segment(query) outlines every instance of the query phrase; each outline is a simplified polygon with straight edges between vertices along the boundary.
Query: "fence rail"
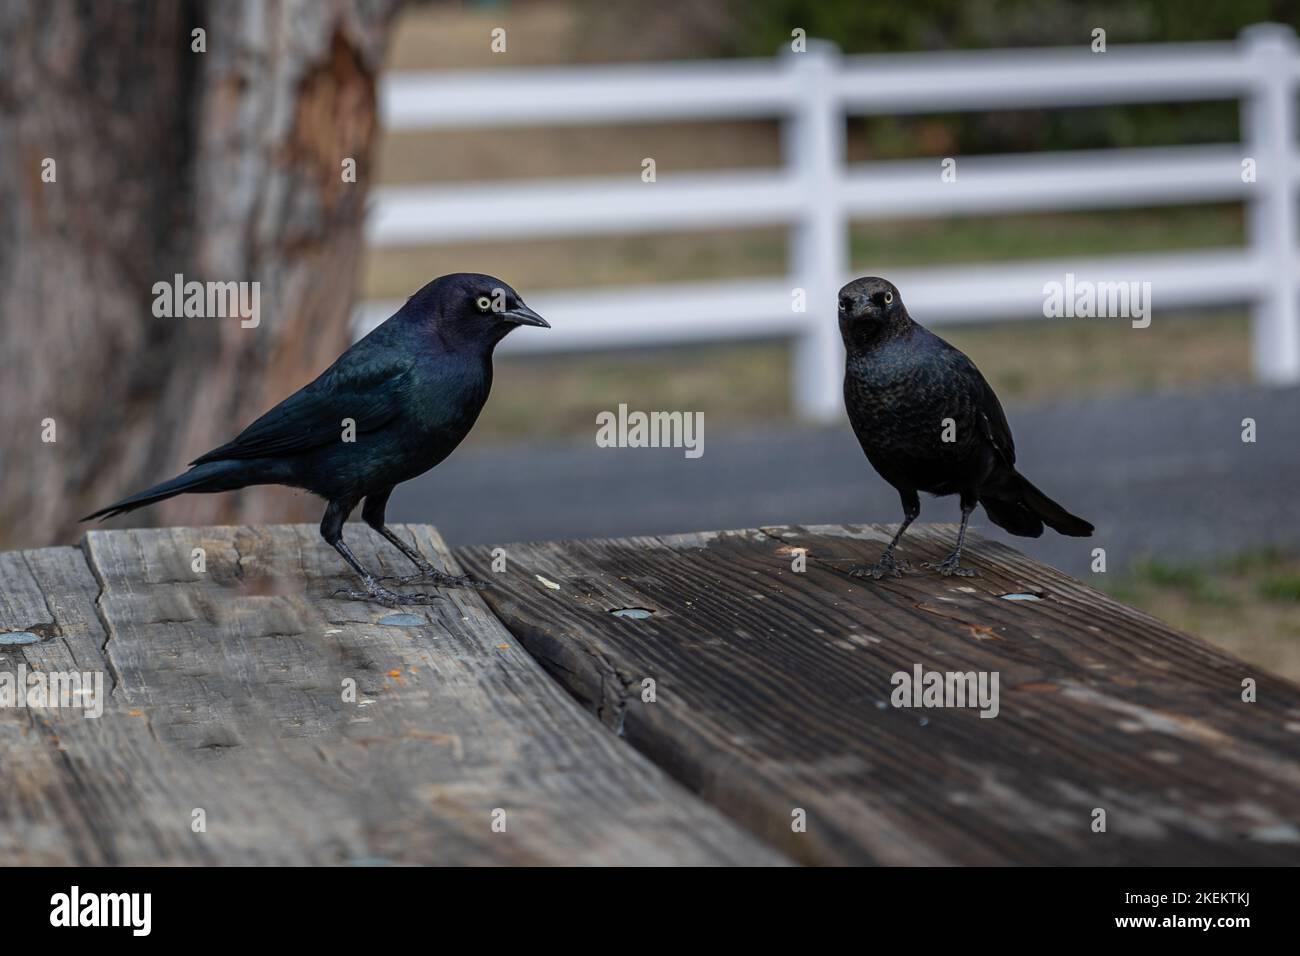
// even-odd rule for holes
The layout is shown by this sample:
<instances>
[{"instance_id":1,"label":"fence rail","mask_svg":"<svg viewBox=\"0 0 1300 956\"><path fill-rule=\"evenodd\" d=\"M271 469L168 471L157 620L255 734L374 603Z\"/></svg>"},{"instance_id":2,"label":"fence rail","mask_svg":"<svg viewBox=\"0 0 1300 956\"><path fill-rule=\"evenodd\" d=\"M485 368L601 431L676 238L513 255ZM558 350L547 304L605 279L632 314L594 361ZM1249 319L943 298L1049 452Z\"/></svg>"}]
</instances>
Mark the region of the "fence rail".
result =
<instances>
[{"instance_id":1,"label":"fence rail","mask_svg":"<svg viewBox=\"0 0 1300 956\"><path fill-rule=\"evenodd\" d=\"M556 320L552 334L508 339L502 350L567 350L777 336L795 339L794 402L805 417L838 415L841 352L834 320L834 293L848 276L848 222L854 220L1237 201L1248 203L1248 243L1246 247L1077 261L1037 260L892 272L913 311L929 323L1043 316L1044 285L1072 272L1078 280L1150 282L1156 308L1249 302L1253 310L1253 365L1261 381L1300 382L1295 190L1300 174L1295 112L1300 52L1290 27L1251 26L1236 43L1120 47L1101 53L1072 49L846 57L824 42L766 61L533 69L478 74L400 73L387 78L380 93L387 128L401 130L773 117L784 120L782 168L679 175L661 168L655 183L642 183L639 169L619 177L379 188L366 233L376 248L477 241L779 225L790 226L791 275L771 279L578 290L528 297ZM956 181L943 181L938 159L846 164L843 137L845 115L1201 100L1240 99L1243 137L1233 144L957 158ZM387 317L400 303L371 301L359 311L363 330ZM796 288L806 292L806 311L796 311ZM1254 161L1254 179L1242 174L1247 159Z\"/></svg>"}]
</instances>

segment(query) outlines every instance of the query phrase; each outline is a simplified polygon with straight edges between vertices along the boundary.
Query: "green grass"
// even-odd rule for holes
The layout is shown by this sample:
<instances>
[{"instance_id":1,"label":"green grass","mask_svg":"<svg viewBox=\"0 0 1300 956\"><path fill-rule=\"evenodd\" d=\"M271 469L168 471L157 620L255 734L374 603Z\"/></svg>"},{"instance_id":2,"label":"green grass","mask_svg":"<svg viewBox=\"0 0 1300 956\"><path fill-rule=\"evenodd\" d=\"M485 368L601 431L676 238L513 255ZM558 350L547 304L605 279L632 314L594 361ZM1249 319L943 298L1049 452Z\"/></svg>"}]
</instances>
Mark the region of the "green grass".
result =
<instances>
[{"instance_id":1,"label":"green grass","mask_svg":"<svg viewBox=\"0 0 1300 956\"><path fill-rule=\"evenodd\" d=\"M1300 603L1300 572L1272 575L1261 580L1257 587L1257 592L1262 599L1270 601L1281 602Z\"/></svg>"},{"instance_id":2,"label":"green grass","mask_svg":"<svg viewBox=\"0 0 1300 956\"><path fill-rule=\"evenodd\" d=\"M1137 564L1134 570L1134 577L1138 580L1158 587L1175 588L1191 593L1197 593L1203 591L1206 585L1206 571L1195 564L1164 561L1155 559L1147 559Z\"/></svg>"},{"instance_id":3,"label":"green grass","mask_svg":"<svg viewBox=\"0 0 1300 956\"><path fill-rule=\"evenodd\" d=\"M1180 593L1196 601L1211 604L1229 606L1237 604L1236 599L1217 586L1214 578L1205 566L1188 562L1176 562L1159 559L1149 558L1137 562L1131 572L1131 587L1135 589L1147 587Z\"/></svg>"},{"instance_id":4,"label":"green grass","mask_svg":"<svg viewBox=\"0 0 1300 956\"><path fill-rule=\"evenodd\" d=\"M1180 629L1199 636L1246 661L1294 680L1300 680L1300 574L1300 555L1269 547L1218 560L1202 562L1171 562L1157 558L1137 562L1129 572L1103 581L1102 588L1115 597L1166 621Z\"/></svg>"}]
</instances>

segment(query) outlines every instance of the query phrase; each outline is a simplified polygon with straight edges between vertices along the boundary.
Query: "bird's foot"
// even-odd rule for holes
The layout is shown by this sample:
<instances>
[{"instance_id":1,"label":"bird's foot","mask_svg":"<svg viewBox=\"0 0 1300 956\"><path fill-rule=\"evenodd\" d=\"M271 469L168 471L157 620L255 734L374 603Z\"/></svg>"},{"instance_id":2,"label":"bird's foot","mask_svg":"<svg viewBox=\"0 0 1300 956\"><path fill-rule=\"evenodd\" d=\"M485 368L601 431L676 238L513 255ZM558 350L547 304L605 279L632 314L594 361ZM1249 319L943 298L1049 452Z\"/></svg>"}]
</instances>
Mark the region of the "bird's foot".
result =
<instances>
[{"instance_id":1,"label":"bird's foot","mask_svg":"<svg viewBox=\"0 0 1300 956\"><path fill-rule=\"evenodd\" d=\"M959 566L959 554L953 554L937 564L925 561L922 566L928 569L937 571L943 576L975 577L979 575L975 569Z\"/></svg>"},{"instance_id":2,"label":"bird's foot","mask_svg":"<svg viewBox=\"0 0 1300 956\"><path fill-rule=\"evenodd\" d=\"M431 604L444 599L440 595L419 593L411 594L400 593L376 583L365 590L358 590L343 588L333 591L333 596L340 596L348 600L377 603L392 608L406 606Z\"/></svg>"},{"instance_id":3,"label":"bird's foot","mask_svg":"<svg viewBox=\"0 0 1300 956\"><path fill-rule=\"evenodd\" d=\"M862 565L852 567L848 572L851 577L868 577L874 580L879 580L887 576L902 577L904 571L910 570L910 565L905 561L898 559L890 552L886 552L875 565L869 567Z\"/></svg>"},{"instance_id":4,"label":"bird's foot","mask_svg":"<svg viewBox=\"0 0 1300 956\"><path fill-rule=\"evenodd\" d=\"M415 583L425 583L444 588L458 588L463 587L480 588L487 587L484 583L477 580L468 575L452 575L432 567L423 568L416 574L398 577L383 577L379 580L393 581L398 585L405 585Z\"/></svg>"}]
</instances>

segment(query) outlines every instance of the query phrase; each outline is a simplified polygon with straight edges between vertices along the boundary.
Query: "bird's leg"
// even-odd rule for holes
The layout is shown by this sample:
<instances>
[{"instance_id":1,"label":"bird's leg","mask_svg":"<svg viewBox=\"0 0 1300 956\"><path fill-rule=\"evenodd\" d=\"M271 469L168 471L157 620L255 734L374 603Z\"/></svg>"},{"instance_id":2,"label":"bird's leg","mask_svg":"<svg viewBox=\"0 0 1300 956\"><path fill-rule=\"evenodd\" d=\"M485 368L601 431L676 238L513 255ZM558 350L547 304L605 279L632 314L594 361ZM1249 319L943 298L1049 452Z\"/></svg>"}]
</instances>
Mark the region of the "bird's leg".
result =
<instances>
[{"instance_id":1,"label":"bird's leg","mask_svg":"<svg viewBox=\"0 0 1300 956\"><path fill-rule=\"evenodd\" d=\"M903 572L908 566L906 562L895 559L895 549L904 532L913 520L914 516L906 516L895 535L875 565L869 567L860 565L850 569L849 574L854 577L869 577L875 580L881 579L887 576L901 577Z\"/></svg>"},{"instance_id":2,"label":"bird's leg","mask_svg":"<svg viewBox=\"0 0 1300 956\"><path fill-rule=\"evenodd\" d=\"M930 569L939 571L942 576L956 576L967 577L978 576L978 572L974 569L961 567L959 563L969 518L976 504L976 498L968 498L963 494L961 506L961 521L955 549L950 555L941 562L937 564L927 562L922 565Z\"/></svg>"},{"instance_id":3,"label":"bird's leg","mask_svg":"<svg viewBox=\"0 0 1300 956\"><path fill-rule=\"evenodd\" d=\"M350 600L371 601L395 608L404 605L428 604L441 599L438 595L418 594L401 594L383 586L360 562L342 539L342 526L356 502L337 499L329 503L321 525L321 533L324 540L332 546L361 579L365 591L339 589L334 592L334 596L342 596Z\"/></svg>"},{"instance_id":4,"label":"bird's leg","mask_svg":"<svg viewBox=\"0 0 1300 956\"><path fill-rule=\"evenodd\" d=\"M919 516L920 508L919 497L914 490L909 492L899 491L904 510L904 519L891 541L876 564L870 567L856 566L850 569L849 574L854 577L869 577L876 581L887 576L901 577L904 570L910 569L908 563L895 558L895 549L907 528Z\"/></svg>"},{"instance_id":5,"label":"bird's leg","mask_svg":"<svg viewBox=\"0 0 1300 956\"><path fill-rule=\"evenodd\" d=\"M363 520L372 528L397 548L416 566L418 573L404 577L390 576L382 577L378 580L392 580L400 586L418 582L433 584L440 587L482 587L481 583L466 575L452 575L436 568L415 548L407 543L386 526L384 517L387 500L392 489L388 488L379 493L373 493L366 498L362 513Z\"/></svg>"},{"instance_id":6,"label":"bird's leg","mask_svg":"<svg viewBox=\"0 0 1300 956\"><path fill-rule=\"evenodd\" d=\"M401 585L419 582L428 582L440 587L483 587L482 583L467 575L453 575L436 568L416 549L405 542L393 531L385 526L375 529L403 553L419 569L417 574L400 577L384 577L379 580L392 580Z\"/></svg>"},{"instance_id":7,"label":"bird's leg","mask_svg":"<svg viewBox=\"0 0 1300 956\"><path fill-rule=\"evenodd\" d=\"M334 596L341 596L350 600L371 601L393 608L399 607L403 604L428 604L438 596L421 594L413 595L401 594L384 586L362 566L350 549L341 539L340 540L331 544L360 577L365 590L358 590L342 588L333 592Z\"/></svg>"}]
</instances>

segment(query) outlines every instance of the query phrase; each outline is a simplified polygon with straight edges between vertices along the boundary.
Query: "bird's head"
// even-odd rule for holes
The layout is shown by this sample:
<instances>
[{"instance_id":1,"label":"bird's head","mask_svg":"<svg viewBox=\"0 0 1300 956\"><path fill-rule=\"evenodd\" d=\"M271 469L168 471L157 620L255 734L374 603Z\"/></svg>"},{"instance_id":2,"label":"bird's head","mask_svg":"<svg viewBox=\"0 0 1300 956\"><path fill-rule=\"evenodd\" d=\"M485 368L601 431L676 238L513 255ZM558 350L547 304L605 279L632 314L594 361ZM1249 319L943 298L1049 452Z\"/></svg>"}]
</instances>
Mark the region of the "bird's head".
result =
<instances>
[{"instance_id":1,"label":"bird's head","mask_svg":"<svg viewBox=\"0 0 1300 956\"><path fill-rule=\"evenodd\" d=\"M865 324L887 324L891 321L906 314L899 292L890 281L878 277L863 277L846 284L838 293L838 314L841 327L845 328Z\"/></svg>"},{"instance_id":2,"label":"bird's head","mask_svg":"<svg viewBox=\"0 0 1300 956\"><path fill-rule=\"evenodd\" d=\"M427 284L408 301L406 308L419 318L434 323L440 334L453 341L478 343L492 347L514 329L522 325L550 328L549 323L525 304L519 294L508 284L492 276L474 273L455 273L438 278Z\"/></svg>"}]
</instances>

